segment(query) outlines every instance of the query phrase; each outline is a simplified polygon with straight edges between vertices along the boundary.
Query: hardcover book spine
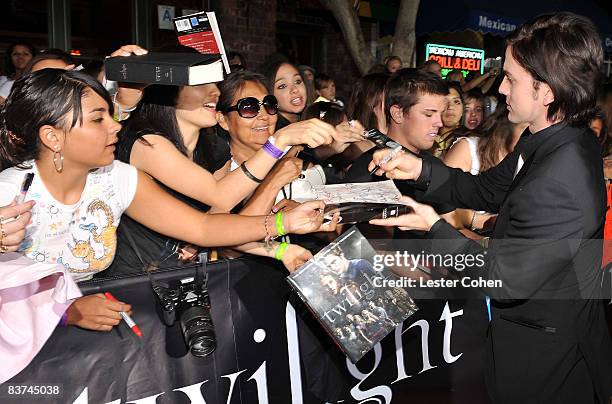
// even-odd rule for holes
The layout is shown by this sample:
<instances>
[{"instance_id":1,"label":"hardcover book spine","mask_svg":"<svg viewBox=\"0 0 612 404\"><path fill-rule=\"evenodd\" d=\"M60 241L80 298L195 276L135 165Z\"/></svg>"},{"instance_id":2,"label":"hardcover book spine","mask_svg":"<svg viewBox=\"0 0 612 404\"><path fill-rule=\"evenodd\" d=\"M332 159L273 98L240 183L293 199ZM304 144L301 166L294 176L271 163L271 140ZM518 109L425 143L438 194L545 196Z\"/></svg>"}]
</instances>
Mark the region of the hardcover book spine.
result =
<instances>
[{"instance_id":1,"label":"hardcover book spine","mask_svg":"<svg viewBox=\"0 0 612 404\"><path fill-rule=\"evenodd\" d=\"M146 83L168 85L188 85L189 81L189 66L182 66L162 64L131 63L120 58L108 58L105 62L105 71L108 80L121 82Z\"/></svg>"}]
</instances>

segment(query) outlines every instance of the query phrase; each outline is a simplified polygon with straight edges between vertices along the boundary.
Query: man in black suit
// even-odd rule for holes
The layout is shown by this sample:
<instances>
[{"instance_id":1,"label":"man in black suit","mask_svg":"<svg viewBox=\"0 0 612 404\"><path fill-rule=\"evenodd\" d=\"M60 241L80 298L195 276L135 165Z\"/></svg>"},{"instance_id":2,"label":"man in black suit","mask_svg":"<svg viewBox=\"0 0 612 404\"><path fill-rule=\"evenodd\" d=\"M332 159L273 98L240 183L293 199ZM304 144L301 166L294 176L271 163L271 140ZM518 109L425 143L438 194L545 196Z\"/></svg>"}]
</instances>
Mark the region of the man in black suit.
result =
<instances>
[{"instance_id":1,"label":"man in black suit","mask_svg":"<svg viewBox=\"0 0 612 404\"><path fill-rule=\"evenodd\" d=\"M510 122L530 124L513 152L497 166L476 176L407 154L400 155L379 169L403 187L408 183L428 184L425 197L461 207L499 213L484 268L473 268L463 275L502 282L502 288L485 287L484 291L491 297L491 322L488 331L486 355L486 381L490 395L496 403L609 403L612 395L612 348L605 320L600 286L603 272L600 268L606 201L600 146L586 125L596 101L604 55L598 33L590 21L569 12L536 17L517 29L508 40L504 65L505 76L499 91L506 96ZM434 253L482 253L477 244L466 239L436 214L432 208L406 198L416 213L371 223L410 229L427 230L433 239ZM378 151L369 167L379 162L389 151Z\"/></svg>"}]
</instances>

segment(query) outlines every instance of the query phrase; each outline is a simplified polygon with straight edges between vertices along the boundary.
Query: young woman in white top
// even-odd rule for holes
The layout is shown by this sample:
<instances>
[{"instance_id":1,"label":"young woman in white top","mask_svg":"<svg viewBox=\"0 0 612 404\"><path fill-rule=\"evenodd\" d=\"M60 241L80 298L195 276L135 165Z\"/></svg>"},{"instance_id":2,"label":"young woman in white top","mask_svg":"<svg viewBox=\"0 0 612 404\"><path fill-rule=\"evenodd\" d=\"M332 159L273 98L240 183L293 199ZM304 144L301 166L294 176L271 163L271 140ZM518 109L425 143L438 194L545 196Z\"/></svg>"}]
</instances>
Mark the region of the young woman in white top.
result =
<instances>
[{"instance_id":1,"label":"young woman in white top","mask_svg":"<svg viewBox=\"0 0 612 404\"><path fill-rule=\"evenodd\" d=\"M468 136L457 138L443 159L444 163L450 167L459 168L474 175L493 167L503 160L514 148L526 126L514 124L509 121L507 116L508 112L505 105L500 105L494 114L488 117L482 125L479 131L470 132ZM458 229L480 230L491 225L493 222L485 223L494 217L485 212L462 209L457 209L443 216Z\"/></svg>"}]
</instances>

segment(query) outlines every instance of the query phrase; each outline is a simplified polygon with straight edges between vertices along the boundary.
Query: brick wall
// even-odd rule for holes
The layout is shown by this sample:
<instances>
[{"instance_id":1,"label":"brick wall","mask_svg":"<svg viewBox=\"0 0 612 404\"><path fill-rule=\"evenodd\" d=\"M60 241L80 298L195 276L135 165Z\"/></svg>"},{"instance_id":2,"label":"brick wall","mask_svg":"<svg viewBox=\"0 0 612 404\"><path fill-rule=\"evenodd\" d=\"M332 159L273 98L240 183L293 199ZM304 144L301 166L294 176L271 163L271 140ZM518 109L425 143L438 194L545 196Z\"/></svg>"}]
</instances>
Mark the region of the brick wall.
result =
<instances>
[{"instance_id":1,"label":"brick wall","mask_svg":"<svg viewBox=\"0 0 612 404\"><path fill-rule=\"evenodd\" d=\"M276 0L259 0L255 1L243 0L221 0L215 10L223 38L226 51L237 51L245 55L249 68L253 69L263 62L266 56L276 50L275 40L276 32Z\"/></svg>"},{"instance_id":2,"label":"brick wall","mask_svg":"<svg viewBox=\"0 0 612 404\"><path fill-rule=\"evenodd\" d=\"M354 82L360 75L351 58L341 33L331 14L324 9L317 0L217 0L212 6L218 18L226 50L242 52L246 57L249 68L255 69L264 61L268 55L279 50L277 45L281 42L300 42L302 46L295 46L303 51L312 52L312 54L304 55L300 61L299 54L296 62L310 63L320 72L324 72L335 78L339 96L346 99L349 95ZM311 41L313 46L304 46L304 41ZM277 26L285 27L280 34ZM291 26L295 26L295 34L291 33ZM277 38L282 35L286 37Z\"/></svg>"}]
</instances>

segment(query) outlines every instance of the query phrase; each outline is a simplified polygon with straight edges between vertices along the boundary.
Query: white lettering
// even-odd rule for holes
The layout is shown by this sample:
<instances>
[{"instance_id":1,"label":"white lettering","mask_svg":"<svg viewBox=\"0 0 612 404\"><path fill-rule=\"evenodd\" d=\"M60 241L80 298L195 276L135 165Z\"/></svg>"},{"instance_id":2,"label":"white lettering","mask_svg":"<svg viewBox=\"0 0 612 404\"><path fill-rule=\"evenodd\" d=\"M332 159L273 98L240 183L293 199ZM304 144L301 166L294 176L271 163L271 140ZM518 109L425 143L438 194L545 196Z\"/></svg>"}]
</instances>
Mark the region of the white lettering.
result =
<instances>
[{"instance_id":1,"label":"white lettering","mask_svg":"<svg viewBox=\"0 0 612 404\"><path fill-rule=\"evenodd\" d=\"M295 310L289 302L287 302L286 312L287 345L289 365L289 373L292 399L291 404L303 404L300 359L299 345L297 325L296 314Z\"/></svg>"},{"instance_id":2,"label":"white lettering","mask_svg":"<svg viewBox=\"0 0 612 404\"><path fill-rule=\"evenodd\" d=\"M422 349L423 369L419 373L419 374L424 372L430 369L437 367L438 366L431 366L429 358L428 341L429 325L427 321L422 319L417 321L414 323L403 332L405 332L412 328L412 327L417 326L421 327L421 345Z\"/></svg>"},{"instance_id":3,"label":"white lettering","mask_svg":"<svg viewBox=\"0 0 612 404\"><path fill-rule=\"evenodd\" d=\"M220 377L223 378L228 378L230 381L230 386L227 398L227 403L225 404L230 404L231 399L235 382L239 375L245 371L247 370L245 369L228 375L224 375Z\"/></svg>"},{"instance_id":4,"label":"white lettering","mask_svg":"<svg viewBox=\"0 0 612 404\"><path fill-rule=\"evenodd\" d=\"M407 374L405 369L404 360L403 345L401 337L403 333L402 331L403 323L395 328L394 333L394 338L396 350L396 363L398 371L398 376L391 384L413 376Z\"/></svg>"},{"instance_id":5,"label":"white lettering","mask_svg":"<svg viewBox=\"0 0 612 404\"><path fill-rule=\"evenodd\" d=\"M266 361L264 361L256 371L247 381L255 380L257 388L258 396L258 404L268 404L267 378L266 375Z\"/></svg>"},{"instance_id":6,"label":"white lettering","mask_svg":"<svg viewBox=\"0 0 612 404\"><path fill-rule=\"evenodd\" d=\"M376 402L382 404L380 400L373 397L381 396L385 399L384 404L390 404L392 397L392 390L387 386L377 386L368 390L362 391L360 388L361 384L376 370L380 363L382 358L382 348L380 343L377 343L374 348L375 359L373 369L367 374L362 373L358 368L347 359L346 361L347 367L352 376L360 381L350 390L351 396L357 400L367 400Z\"/></svg>"},{"instance_id":7,"label":"white lettering","mask_svg":"<svg viewBox=\"0 0 612 404\"><path fill-rule=\"evenodd\" d=\"M451 345L452 323L452 318L454 317L463 315L463 309L455 312L450 312L449 305L447 301L446 303L439 321L445 321L445 326L443 342L443 354L444 360L448 363L452 363L459 359L464 353L460 353L456 356L451 354Z\"/></svg>"},{"instance_id":8,"label":"white lettering","mask_svg":"<svg viewBox=\"0 0 612 404\"><path fill-rule=\"evenodd\" d=\"M182 392L187 395L190 400L190 404L206 404L206 403L201 391L201 386L209 380L205 380L205 381L197 383L187 386L180 388L175 389L172 391L178 391Z\"/></svg>"}]
</instances>

